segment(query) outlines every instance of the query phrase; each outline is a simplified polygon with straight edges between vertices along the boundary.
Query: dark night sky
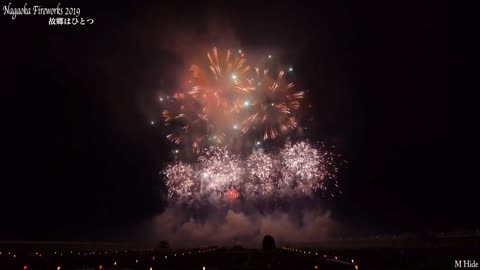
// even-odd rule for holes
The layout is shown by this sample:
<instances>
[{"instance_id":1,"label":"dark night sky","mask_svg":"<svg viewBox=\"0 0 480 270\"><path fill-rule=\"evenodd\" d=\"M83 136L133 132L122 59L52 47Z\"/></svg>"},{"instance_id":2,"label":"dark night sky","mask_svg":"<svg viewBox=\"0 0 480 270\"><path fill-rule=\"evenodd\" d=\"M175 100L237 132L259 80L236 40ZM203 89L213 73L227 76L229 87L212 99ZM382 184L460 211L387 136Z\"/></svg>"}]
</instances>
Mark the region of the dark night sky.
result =
<instances>
[{"instance_id":1,"label":"dark night sky","mask_svg":"<svg viewBox=\"0 0 480 270\"><path fill-rule=\"evenodd\" d=\"M151 127L143 105L150 97L154 98L159 87L165 87L174 81L173 74L185 65L175 52L177 42L169 39L176 34L191 35L208 39L210 17L220 16L217 22L229 24L242 48L281 49L295 67L298 84L311 90L310 95L314 108L310 113L314 118L312 137L336 144L350 164L340 177L343 195L331 201L334 216L352 230L361 233L396 233L409 231L479 229L479 218L469 214L474 206L475 190L467 171L456 167L469 165L464 142L450 139L453 120L446 63L450 44L447 26L438 6L335 3L312 6L293 4L239 4L234 7L189 6L179 2L177 6L137 4L98 6L68 1L71 5L80 7L84 16L96 19L92 26L48 26L46 17L19 16L14 22L7 16L0 16L2 93L3 97L2 149L3 159L0 187L0 240L106 240L131 239L136 228L162 208L161 187L157 173L168 159L168 146L158 128ZM474 140L466 135L463 141Z\"/></svg>"}]
</instances>

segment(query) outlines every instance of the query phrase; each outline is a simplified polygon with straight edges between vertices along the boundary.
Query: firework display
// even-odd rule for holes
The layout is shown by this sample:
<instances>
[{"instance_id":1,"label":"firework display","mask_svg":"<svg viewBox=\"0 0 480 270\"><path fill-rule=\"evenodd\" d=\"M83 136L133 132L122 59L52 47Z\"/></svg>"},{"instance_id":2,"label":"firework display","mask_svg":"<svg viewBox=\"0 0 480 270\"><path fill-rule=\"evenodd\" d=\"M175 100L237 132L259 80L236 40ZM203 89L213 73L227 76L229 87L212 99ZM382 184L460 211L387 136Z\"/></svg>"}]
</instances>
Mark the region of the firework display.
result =
<instances>
[{"instance_id":1,"label":"firework display","mask_svg":"<svg viewBox=\"0 0 480 270\"><path fill-rule=\"evenodd\" d=\"M167 166L162 172L166 180L169 198L182 202L210 201L233 202L238 200L282 198L298 194L309 196L318 191L328 191L330 186L338 187L336 177L338 170L338 157L322 145L316 146L304 141L282 145L280 139L298 127L298 114L302 107L304 92L295 90L288 74L293 71L293 67L276 69L268 67L272 57L268 55L267 62L251 68L244 52L228 50L223 52L214 48L206 54L208 61L206 65L195 64L190 66L190 75L182 89L167 97L160 97L162 112L167 139L177 145L176 153L181 151L191 153L184 162L178 160L180 156L176 155L177 161ZM268 151L262 147L262 141L275 141L275 146ZM241 147L234 147L240 143Z\"/></svg>"},{"instance_id":2,"label":"firework display","mask_svg":"<svg viewBox=\"0 0 480 270\"><path fill-rule=\"evenodd\" d=\"M285 187L293 187L298 189L305 193L309 193L313 190L324 189L326 188L326 181L317 181L320 179L334 179L338 170L337 170L334 156L331 152L320 149L316 149L306 142L302 142L292 145L288 142L280 153L282 180Z\"/></svg>"},{"instance_id":3,"label":"firework display","mask_svg":"<svg viewBox=\"0 0 480 270\"><path fill-rule=\"evenodd\" d=\"M200 149L216 144L231 146L234 137L256 137L255 141L262 140L273 140L282 134L286 134L298 126L297 119L297 113L301 107L301 100L305 92L294 90L294 84L287 80L287 72L282 69L274 72L265 67L261 68L249 66L244 53L234 53L230 50L221 53L214 47L207 55L208 63L202 66L195 64L190 67L190 76L182 90L177 91L169 100L160 97L163 108L162 116L167 130L167 138L176 145L185 146L184 150L199 154ZM224 139L230 136L230 140Z\"/></svg>"},{"instance_id":4,"label":"firework display","mask_svg":"<svg viewBox=\"0 0 480 270\"><path fill-rule=\"evenodd\" d=\"M169 190L169 197L171 198L175 196L180 198L183 200L187 200L193 197L195 189L195 185L194 181L195 177L195 173L193 167L190 165L182 162L178 162L173 164L169 164L164 171L164 173L168 180L167 183L167 187Z\"/></svg>"},{"instance_id":5,"label":"firework display","mask_svg":"<svg viewBox=\"0 0 480 270\"><path fill-rule=\"evenodd\" d=\"M278 178L276 177L277 171L275 168L275 160L269 155L261 153L255 153L250 156L247 160L246 167L248 177L246 179L244 187L246 196L268 196L273 195L276 189L277 185Z\"/></svg>"},{"instance_id":6,"label":"firework display","mask_svg":"<svg viewBox=\"0 0 480 270\"><path fill-rule=\"evenodd\" d=\"M205 192L213 192L220 195L235 187L240 185L243 177L243 171L240 164L240 160L235 156L230 154L228 150L224 147L210 147L198 158L201 165L200 176L201 190Z\"/></svg>"},{"instance_id":7,"label":"firework display","mask_svg":"<svg viewBox=\"0 0 480 270\"><path fill-rule=\"evenodd\" d=\"M170 197L174 198L180 201L198 200L206 196L212 196L221 201L232 201L238 198L260 198L283 197L298 193L309 195L316 191L324 190L328 183L336 184L336 175L338 170L335 164L335 157L333 153L322 148L316 148L305 141L293 144L287 143L278 154L272 154L256 153L243 160L228 152L225 147L213 146L206 149L193 166L178 162L167 167L163 172L165 176Z\"/></svg>"},{"instance_id":8,"label":"firework display","mask_svg":"<svg viewBox=\"0 0 480 270\"><path fill-rule=\"evenodd\" d=\"M277 77L269 76L269 69L260 70L259 68L255 68L257 81L256 89L250 93L251 106L243 106L243 111L245 111L247 116L243 123L242 132L245 134L253 128L263 131L263 140L274 139L281 133L285 133L291 130L297 126L297 122L295 113L300 107L300 101L303 97L303 91L297 92L293 91L294 84L286 81L284 77L285 73L282 69L279 72Z\"/></svg>"}]
</instances>

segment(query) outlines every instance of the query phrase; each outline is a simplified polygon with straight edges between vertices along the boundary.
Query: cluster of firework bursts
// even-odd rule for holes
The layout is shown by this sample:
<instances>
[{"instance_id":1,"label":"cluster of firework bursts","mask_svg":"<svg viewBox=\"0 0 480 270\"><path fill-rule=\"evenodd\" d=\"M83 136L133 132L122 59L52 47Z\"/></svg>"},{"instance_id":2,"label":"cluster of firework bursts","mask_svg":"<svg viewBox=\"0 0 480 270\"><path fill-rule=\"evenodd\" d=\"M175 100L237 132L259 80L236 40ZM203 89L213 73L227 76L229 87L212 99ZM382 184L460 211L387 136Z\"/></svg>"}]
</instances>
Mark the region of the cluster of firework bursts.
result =
<instances>
[{"instance_id":1,"label":"cluster of firework bursts","mask_svg":"<svg viewBox=\"0 0 480 270\"><path fill-rule=\"evenodd\" d=\"M189 76L181 90L170 96L160 98L163 109L162 114L168 139L180 148L188 162L178 160L166 167L163 171L170 198L183 203L192 203L204 201L229 202L240 200L283 198L298 195L307 196L319 191L329 192L333 195L330 187L338 187L336 177L340 159L323 146L313 146L307 142L287 143L279 149L272 149L267 153L261 149L261 141L276 140L298 127L298 115L305 92L294 90L294 84L288 81L287 74L294 71L292 67L275 70L270 68L272 55L268 55L262 63L252 68L241 50L233 53L229 50L221 53L215 48L207 53L208 65L191 65ZM251 154L252 145L258 150Z\"/></svg>"},{"instance_id":2,"label":"cluster of firework bursts","mask_svg":"<svg viewBox=\"0 0 480 270\"><path fill-rule=\"evenodd\" d=\"M336 181L337 167L337 158L333 152L327 150L323 147L314 147L305 141L293 144L288 143L277 153L265 153L261 152L255 153L245 158L241 158L229 152L226 147L212 146L205 151L193 165L178 161L169 165L163 172L165 176L170 198L183 203L193 203L206 200L219 202L230 202L240 199L263 199L286 198L297 195L310 195L317 191L327 191L329 185L338 186Z\"/></svg>"},{"instance_id":3,"label":"cluster of firework bursts","mask_svg":"<svg viewBox=\"0 0 480 270\"><path fill-rule=\"evenodd\" d=\"M297 127L297 114L300 107L300 101L304 96L304 91L294 91L294 84L287 81L286 72L292 72L293 68L281 69L273 71L268 68L270 60L256 67L249 66L245 54L240 50L234 53L230 50L221 53L214 47L211 52L207 53L208 63L204 66L192 65L190 69L190 77L186 80L182 90L178 91L170 98L159 97L164 109L162 114L167 133L167 138L176 145L180 145L194 153L199 153L201 149L214 144L221 145L232 145L234 138L254 137L262 140L270 140L287 133Z\"/></svg>"}]
</instances>

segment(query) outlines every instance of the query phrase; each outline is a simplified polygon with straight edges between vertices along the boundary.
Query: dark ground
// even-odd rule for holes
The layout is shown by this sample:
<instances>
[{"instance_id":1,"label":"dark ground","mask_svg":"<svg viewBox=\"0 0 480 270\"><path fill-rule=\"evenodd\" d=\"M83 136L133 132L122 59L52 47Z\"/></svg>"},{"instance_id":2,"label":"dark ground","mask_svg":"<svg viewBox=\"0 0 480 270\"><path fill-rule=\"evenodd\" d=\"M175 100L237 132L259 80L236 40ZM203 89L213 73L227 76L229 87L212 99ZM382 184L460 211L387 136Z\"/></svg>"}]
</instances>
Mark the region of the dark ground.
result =
<instances>
[{"instance_id":1,"label":"dark ground","mask_svg":"<svg viewBox=\"0 0 480 270\"><path fill-rule=\"evenodd\" d=\"M271 252L265 252L259 249L208 247L204 247L200 249L162 249L152 250L135 248L105 243L90 244L86 243L0 243L0 269L31 269L56 269L59 265L61 270L72 269L151 269L204 269L271 269L317 269L350 269L383 269L453 269L455 260L475 260L480 263L480 237L457 237L439 239L413 239L401 241L387 241L377 240L345 242L345 245L328 246L314 248L295 246L283 247Z\"/></svg>"}]
</instances>

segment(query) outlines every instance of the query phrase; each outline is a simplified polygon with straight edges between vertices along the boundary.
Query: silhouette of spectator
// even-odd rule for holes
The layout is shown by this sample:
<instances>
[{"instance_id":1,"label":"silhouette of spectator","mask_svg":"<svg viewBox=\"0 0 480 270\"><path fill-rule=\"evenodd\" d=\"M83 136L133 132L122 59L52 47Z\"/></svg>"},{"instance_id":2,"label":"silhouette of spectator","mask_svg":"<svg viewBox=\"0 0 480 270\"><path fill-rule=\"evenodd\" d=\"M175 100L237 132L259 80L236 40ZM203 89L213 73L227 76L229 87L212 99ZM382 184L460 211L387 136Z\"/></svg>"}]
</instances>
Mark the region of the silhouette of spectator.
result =
<instances>
[{"instance_id":1,"label":"silhouette of spectator","mask_svg":"<svg viewBox=\"0 0 480 270\"><path fill-rule=\"evenodd\" d=\"M157 246L157 248L161 249L165 249L169 248L169 244L168 241L164 240L162 240Z\"/></svg>"},{"instance_id":2,"label":"silhouette of spectator","mask_svg":"<svg viewBox=\"0 0 480 270\"><path fill-rule=\"evenodd\" d=\"M270 235L265 235L262 242L262 246L265 251L270 251L276 248L275 242L274 238Z\"/></svg>"}]
</instances>

